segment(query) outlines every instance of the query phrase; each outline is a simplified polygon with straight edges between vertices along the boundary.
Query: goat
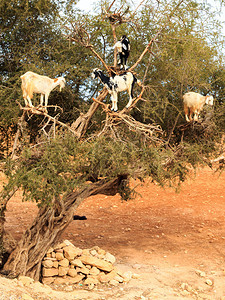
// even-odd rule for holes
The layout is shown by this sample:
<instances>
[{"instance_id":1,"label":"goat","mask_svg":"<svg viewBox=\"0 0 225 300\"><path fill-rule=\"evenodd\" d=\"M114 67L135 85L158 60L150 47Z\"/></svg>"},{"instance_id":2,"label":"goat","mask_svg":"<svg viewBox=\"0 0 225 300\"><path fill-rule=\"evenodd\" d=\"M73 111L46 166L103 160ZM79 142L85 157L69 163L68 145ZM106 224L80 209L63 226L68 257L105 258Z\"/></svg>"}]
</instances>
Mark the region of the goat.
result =
<instances>
[{"instance_id":1,"label":"goat","mask_svg":"<svg viewBox=\"0 0 225 300\"><path fill-rule=\"evenodd\" d=\"M204 96L198 93L193 92L189 92L183 95L183 97L184 110L186 121L188 122L192 121L192 116L194 113L194 121L197 121L199 117L200 112L203 108L204 104L213 105L213 97L211 96Z\"/></svg>"},{"instance_id":2,"label":"goat","mask_svg":"<svg viewBox=\"0 0 225 300\"><path fill-rule=\"evenodd\" d=\"M119 55L118 64L120 67L120 69L124 68L126 71L127 67L127 60L129 56L130 52L130 44L129 39L125 36L127 35L123 35L121 38L114 46L117 50Z\"/></svg>"},{"instance_id":3,"label":"goat","mask_svg":"<svg viewBox=\"0 0 225 300\"><path fill-rule=\"evenodd\" d=\"M24 101L25 101L25 105L28 106L32 107L33 105L31 101L32 97L33 99L33 94L36 93L41 94L40 101L40 105L43 106L43 96L45 96L45 109L47 113L48 98L50 93L55 87L59 85L60 87L60 92L65 86L65 79L64 77L60 77L55 79L52 79L46 76L39 75L33 72L29 71L19 77L23 80L22 81L21 89L22 89Z\"/></svg>"},{"instance_id":4,"label":"goat","mask_svg":"<svg viewBox=\"0 0 225 300\"><path fill-rule=\"evenodd\" d=\"M141 81L136 78L131 72L123 73L125 74L110 76L112 77L105 76L101 70L97 68L95 68L92 73L91 76L94 80L98 77L99 77L101 81L107 89L108 91L111 95L112 106L111 110L117 111L118 109L117 105L118 97L118 92L124 91L128 90L129 98L130 96L129 101L125 108L129 108L132 103L133 99L133 92L134 84L137 82L139 86L142 86Z\"/></svg>"}]
</instances>

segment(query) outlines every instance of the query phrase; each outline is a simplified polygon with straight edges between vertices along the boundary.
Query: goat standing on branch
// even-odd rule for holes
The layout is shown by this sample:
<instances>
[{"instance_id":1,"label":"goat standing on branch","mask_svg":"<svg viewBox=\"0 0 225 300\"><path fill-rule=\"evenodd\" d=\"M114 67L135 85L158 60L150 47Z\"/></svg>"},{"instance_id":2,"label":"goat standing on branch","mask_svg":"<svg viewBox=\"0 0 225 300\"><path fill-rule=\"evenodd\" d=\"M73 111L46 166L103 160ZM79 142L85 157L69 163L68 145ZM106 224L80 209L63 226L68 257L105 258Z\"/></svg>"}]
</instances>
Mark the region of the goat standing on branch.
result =
<instances>
[{"instance_id":1,"label":"goat standing on branch","mask_svg":"<svg viewBox=\"0 0 225 300\"><path fill-rule=\"evenodd\" d=\"M128 69L127 64L127 60L129 56L130 52L130 44L129 39L125 36L127 35L123 35L119 41L114 45L114 48L116 48L118 52L119 57L118 62L119 67L120 65L120 69L124 68L126 70Z\"/></svg>"},{"instance_id":2,"label":"goat standing on branch","mask_svg":"<svg viewBox=\"0 0 225 300\"><path fill-rule=\"evenodd\" d=\"M60 87L60 92L65 86L65 79L64 77L60 77L55 79L52 79L46 76L39 75L33 72L29 71L20 77L22 81L22 85L21 86L26 107L27 106L33 107L31 100L33 98L33 94L36 93L41 94L40 103L41 106L43 106L43 98L45 95L45 110L47 113L48 98L50 93L55 87L59 85Z\"/></svg>"},{"instance_id":3,"label":"goat standing on branch","mask_svg":"<svg viewBox=\"0 0 225 300\"><path fill-rule=\"evenodd\" d=\"M194 113L194 121L198 121L199 116L200 112L203 108L204 104L213 105L213 97L211 96L204 96L198 93L193 92L189 92L185 94L184 93L183 99L184 109L186 121L188 122L192 121L192 116Z\"/></svg>"},{"instance_id":4,"label":"goat standing on branch","mask_svg":"<svg viewBox=\"0 0 225 300\"><path fill-rule=\"evenodd\" d=\"M101 70L97 68L95 69L94 69L91 75L92 79L99 78L106 88L111 95L112 106L111 110L117 111L118 109L117 105L118 97L118 92L125 91L127 90L130 96L128 104L126 106L127 109L132 103L134 97L133 96L133 92L134 84L137 82L139 86L142 86L141 81L139 80L130 72L125 73L120 75L116 75L111 77L105 76Z\"/></svg>"}]
</instances>

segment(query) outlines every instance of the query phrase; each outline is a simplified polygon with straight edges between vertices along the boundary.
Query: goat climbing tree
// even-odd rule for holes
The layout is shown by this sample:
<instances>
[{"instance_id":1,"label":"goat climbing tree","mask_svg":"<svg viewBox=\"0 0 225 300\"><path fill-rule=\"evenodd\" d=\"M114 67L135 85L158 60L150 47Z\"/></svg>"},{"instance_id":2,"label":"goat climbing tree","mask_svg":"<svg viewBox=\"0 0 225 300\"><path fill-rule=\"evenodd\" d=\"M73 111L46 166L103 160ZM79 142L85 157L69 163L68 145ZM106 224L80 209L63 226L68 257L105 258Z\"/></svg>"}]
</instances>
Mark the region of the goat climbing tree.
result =
<instances>
[{"instance_id":1,"label":"goat climbing tree","mask_svg":"<svg viewBox=\"0 0 225 300\"><path fill-rule=\"evenodd\" d=\"M15 155L19 137L22 132L21 128L25 113L36 114L44 117L43 130L47 125L53 127L54 137L48 136L46 141L32 145L28 152L25 148L23 157L9 164L9 184L1 195L5 199L1 208L4 210L10 197L18 188L22 188L27 199L35 200L39 206L39 211L31 226L26 231L4 265L4 272L16 275L21 274L30 276L36 280L40 279L41 261L48 249L56 243L62 232L72 220L76 209L83 200L92 195L99 194L115 195L118 191L126 199L130 197L129 177L142 178L149 176L163 185L165 179L178 180L183 180L188 169L174 166L177 157L181 157L182 153L180 149L173 150L167 146L163 138L163 132L159 125L153 124L144 124L130 115L130 111L134 108L138 101L144 101L143 97L145 77L151 63L152 49L153 45L164 29L163 25L148 43L136 62L129 70L133 71L147 53L150 53L149 61L146 67L145 75L142 79L143 87L130 108L117 112L112 112L103 101L108 93L105 87L93 101L88 111L81 114L70 126L49 115L37 108L21 108L23 112L13 148L13 155ZM107 72L117 72L114 53L114 63L113 67L107 65L104 59L100 56L91 43L91 38L83 23L76 21L65 27L69 32L66 38L79 44L88 49L99 61L105 68ZM136 10L127 17L129 10L122 8L112 10L115 0L109 7L104 9L102 22L110 22L114 43L117 39L116 32L116 27L131 21ZM105 114L105 119L102 127L99 131L92 134L87 134L90 121L100 107ZM168 18L170 18L177 8L184 1L180 1Z\"/></svg>"}]
</instances>

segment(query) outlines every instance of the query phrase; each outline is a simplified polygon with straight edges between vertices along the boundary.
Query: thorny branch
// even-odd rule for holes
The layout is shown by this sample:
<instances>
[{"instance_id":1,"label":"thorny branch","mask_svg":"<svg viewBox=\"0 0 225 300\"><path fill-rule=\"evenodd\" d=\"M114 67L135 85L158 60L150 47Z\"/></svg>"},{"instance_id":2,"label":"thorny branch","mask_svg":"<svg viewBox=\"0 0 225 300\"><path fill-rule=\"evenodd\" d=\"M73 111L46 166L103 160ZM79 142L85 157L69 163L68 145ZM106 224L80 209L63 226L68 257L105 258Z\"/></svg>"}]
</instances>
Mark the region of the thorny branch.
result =
<instances>
[{"instance_id":1,"label":"thorny branch","mask_svg":"<svg viewBox=\"0 0 225 300\"><path fill-rule=\"evenodd\" d=\"M39 115L40 115L44 116L47 120L41 130L45 131L46 126L50 124L51 122L54 126L56 124L65 128L66 128L76 136L78 137L78 136L77 132L71 129L71 127L66 124L62 122L57 119L58 115L57 115L54 117L51 116L41 109L42 108L36 107L22 107L20 103L19 102L20 108L20 109L28 113Z\"/></svg>"},{"instance_id":2,"label":"thorny branch","mask_svg":"<svg viewBox=\"0 0 225 300\"><path fill-rule=\"evenodd\" d=\"M137 121L131 116L125 113L124 110L119 112L114 112L109 109L109 105L106 104L94 98L93 97L93 101L99 104L101 104L106 114L106 118L104 127L100 133L99 132L98 136L106 134L108 134L110 130L113 134L116 139L117 137L115 133L115 128L122 124L126 125L129 129L129 130L133 131L142 135L148 140L153 141L151 142L163 143L163 139L162 141L161 137L163 135L163 131L159 125L149 124L145 124Z\"/></svg>"}]
</instances>

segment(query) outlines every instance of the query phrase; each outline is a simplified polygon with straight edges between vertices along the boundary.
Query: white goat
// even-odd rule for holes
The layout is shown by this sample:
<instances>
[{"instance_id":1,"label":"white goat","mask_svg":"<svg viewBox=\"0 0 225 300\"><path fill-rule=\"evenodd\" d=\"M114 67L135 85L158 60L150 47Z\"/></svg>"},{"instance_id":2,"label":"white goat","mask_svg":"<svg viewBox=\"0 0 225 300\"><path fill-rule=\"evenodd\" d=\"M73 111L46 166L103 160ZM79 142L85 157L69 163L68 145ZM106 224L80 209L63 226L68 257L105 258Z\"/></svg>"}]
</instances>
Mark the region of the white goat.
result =
<instances>
[{"instance_id":1,"label":"white goat","mask_svg":"<svg viewBox=\"0 0 225 300\"><path fill-rule=\"evenodd\" d=\"M43 106L43 98L45 95L45 109L47 112L48 98L50 93L55 87L59 85L60 87L60 92L65 86L65 78L61 77L54 79L52 79L46 76L39 75L33 72L29 71L20 77L22 81L22 85L21 86L26 107L27 106L33 107L31 100L33 98L33 94L36 93L41 94L40 103L41 106Z\"/></svg>"},{"instance_id":2,"label":"white goat","mask_svg":"<svg viewBox=\"0 0 225 300\"><path fill-rule=\"evenodd\" d=\"M203 108L204 104L213 105L213 97L211 96L202 96L201 94L193 92L189 92L183 95L183 97L184 110L186 121L188 122L192 121L192 116L194 113L194 121L197 121L199 117L200 112Z\"/></svg>"},{"instance_id":3,"label":"white goat","mask_svg":"<svg viewBox=\"0 0 225 300\"><path fill-rule=\"evenodd\" d=\"M105 76L101 70L97 68L95 68L92 73L91 75L93 79L99 77L101 81L107 89L108 91L111 95L112 106L111 110L117 111L118 109L117 105L118 97L118 92L125 91L127 90L130 96L129 101L125 108L127 108L132 104L133 98L133 92L134 84L137 82L139 86L142 86L141 81L139 80L130 72L125 73L120 75L116 75L111 77Z\"/></svg>"}]
</instances>

